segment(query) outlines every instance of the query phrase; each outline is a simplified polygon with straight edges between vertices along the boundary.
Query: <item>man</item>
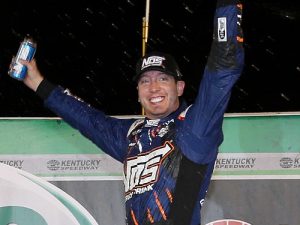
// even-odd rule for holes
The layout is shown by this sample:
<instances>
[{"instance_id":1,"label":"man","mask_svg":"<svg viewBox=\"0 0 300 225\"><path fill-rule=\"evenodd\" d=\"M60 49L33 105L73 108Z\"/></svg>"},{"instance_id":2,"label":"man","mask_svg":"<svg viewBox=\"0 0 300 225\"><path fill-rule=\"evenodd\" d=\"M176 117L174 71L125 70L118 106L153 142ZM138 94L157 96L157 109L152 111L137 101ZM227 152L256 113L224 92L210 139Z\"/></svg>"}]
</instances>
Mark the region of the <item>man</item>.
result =
<instances>
[{"instance_id":1,"label":"man","mask_svg":"<svg viewBox=\"0 0 300 225\"><path fill-rule=\"evenodd\" d=\"M179 98L183 93L185 85L178 67L173 57L167 54L159 52L153 52L146 55L137 63L135 80L137 84L139 100L145 111L146 119L119 119L107 116L102 112L91 107L68 92L61 87L52 84L43 77L38 70L35 61L28 62L22 61L28 68L28 73L24 83L38 94L43 99L46 106L92 141L106 153L124 164L124 176L127 224L134 225L157 224L200 225L200 212L211 178L219 147L223 140L222 125L224 114L229 101L232 87L242 72L244 55L242 43L243 39L240 25L241 21L241 4L236 0L218 0L214 21L214 36L210 53L195 103L189 107Z\"/></svg>"}]
</instances>

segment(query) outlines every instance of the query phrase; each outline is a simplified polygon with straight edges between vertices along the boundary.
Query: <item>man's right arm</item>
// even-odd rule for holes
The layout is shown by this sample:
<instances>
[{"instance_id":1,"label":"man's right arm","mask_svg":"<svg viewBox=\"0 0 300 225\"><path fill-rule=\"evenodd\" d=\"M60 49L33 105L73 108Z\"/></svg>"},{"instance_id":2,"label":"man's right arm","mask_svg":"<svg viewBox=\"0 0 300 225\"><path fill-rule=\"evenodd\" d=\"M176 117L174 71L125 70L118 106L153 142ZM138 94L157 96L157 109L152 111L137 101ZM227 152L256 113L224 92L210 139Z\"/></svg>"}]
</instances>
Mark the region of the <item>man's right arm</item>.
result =
<instances>
[{"instance_id":1,"label":"man's right arm","mask_svg":"<svg viewBox=\"0 0 300 225\"><path fill-rule=\"evenodd\" d=\"M37 95L43 99L46 107L48 108L74 128L78 130L86 137L108 154L119 161L123 161L126 153L127 139L126 139L128 130L134 120L126 120L114 118L106 115L102 112L90 106L79 98L71 94L68 90L53 84L43 77L37 67L35 59L30 62L22 61L22 63L27 66L27 74L24 80L24 84L37 93Z\"/></svg>"}]
</instances>

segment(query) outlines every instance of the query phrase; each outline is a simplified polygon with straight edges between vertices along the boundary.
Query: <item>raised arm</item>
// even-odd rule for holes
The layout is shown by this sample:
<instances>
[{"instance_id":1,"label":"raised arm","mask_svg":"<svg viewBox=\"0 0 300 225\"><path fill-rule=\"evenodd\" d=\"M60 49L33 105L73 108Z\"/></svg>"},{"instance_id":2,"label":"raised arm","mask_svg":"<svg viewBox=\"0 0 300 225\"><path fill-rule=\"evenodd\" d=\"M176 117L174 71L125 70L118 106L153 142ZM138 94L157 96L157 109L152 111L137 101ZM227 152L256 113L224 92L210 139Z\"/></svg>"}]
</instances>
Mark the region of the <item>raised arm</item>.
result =
<instances>
[{"instance_id":1,"label":"raised arm","mask_svg":"<svg viewBox=\"0 0 300 225\"><path fill-rule=\"evenodd\" d=\"M23 79L24 84L37 93L44 101L45 106L48 108L74 128L78 130L86 137L108 154L119 161L123 161L124 157L127 150L122 148L126 142L126 137L128 129L133 122L133 120L125 120L113 118L106 115L102 112L90 106L79 98L71 94L68 90L50 83L40 72L34 59L30 62L22 60L21 63L27 66L27 74L24 80Z\"/></svg>"},{"instance_id":2,"label":"raised arm","mask_svg":"<svg viewBox=\"0 0 300 225\"><path fill-rule=\"evenodd\" d=\"M214 26L213 39L208 60L195 102L186 114L185 129L189 131L189 136L187 140L194 138L196 139L198 148L185 147L184 152L188 158L190 154L196 162L203 163L211 161L215 155L218 147L223 141L222 127L223 117L225 112L230 98L232 88L242 72L244 61L243 36L241 26L242 6L238 0L218 0L214 17Z\"/></svg>"}]
</instances>

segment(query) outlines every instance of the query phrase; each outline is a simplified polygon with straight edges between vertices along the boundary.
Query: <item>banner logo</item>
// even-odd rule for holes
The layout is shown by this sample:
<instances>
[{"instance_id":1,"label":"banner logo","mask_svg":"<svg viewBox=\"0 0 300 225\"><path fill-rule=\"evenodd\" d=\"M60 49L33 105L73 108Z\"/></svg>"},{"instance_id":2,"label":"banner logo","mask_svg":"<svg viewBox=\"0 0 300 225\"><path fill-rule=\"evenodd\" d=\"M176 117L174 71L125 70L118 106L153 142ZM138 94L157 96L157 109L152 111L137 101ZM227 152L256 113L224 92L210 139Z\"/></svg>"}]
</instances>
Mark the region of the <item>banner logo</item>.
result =
<instances>
[{"instance_id":1,"label":"banner logo","mask_svg":"<svg viewBox=\"0 0 300 225\"><path fill-rule=\"evenodd\" d=\"M292 159L288 157L283 157L285 158L281 158L280 161L280 166L283 168L291 168L293 165L293 161Z\"/></svg>"},{"instance_id":2,"label":"banner logo","mask_svg":"<svg viewBox=\"0 0 300 225\"><path fill-rule=\"evenodd\" d=\"M281 158L279 162L280 162L280 167L285 168L283 169L294 168L300 168L300 158L298 157L292 158L288 157L284 157L282 158Z\"/></svg>"},{"instance_id":3,"label":"banner logo","mask_svg":"<svg viewBox=\"0 0 300 225\"><path fill-rule=\"evenodd\" d=\"M218 169L250 169L254 168L255 164L256 158L252 157L242 157L244 158L236 157L231 157L229 158L218 158L216 161L215 168Z\"/></svg>"},{"instance_id":4,"label":"banner logo","mask_svg":"<svg viewBox=\"0 0 300 225\"><path fill-rule=\"evenodd\" d=\"M25 160L0 160L0 163L6 164L6 165L14 167L19 169L23 169L22 168L24 161Z\"/></svg>"},{"instance_id":5,"label":"banner logo","mask_svg":"<svg viewBox=\"0 0 300 225\"><path fill-rule=\"evenodd\" d=\"M100 167L101 160L99 159L88 159L90 160L78 159L74 160L72 159L69 159L65 160L49 160L47 163L47 168L52 171L83 171L81 170L88 171L95 171L99 169Z\"/></svg>"}]
</instances>

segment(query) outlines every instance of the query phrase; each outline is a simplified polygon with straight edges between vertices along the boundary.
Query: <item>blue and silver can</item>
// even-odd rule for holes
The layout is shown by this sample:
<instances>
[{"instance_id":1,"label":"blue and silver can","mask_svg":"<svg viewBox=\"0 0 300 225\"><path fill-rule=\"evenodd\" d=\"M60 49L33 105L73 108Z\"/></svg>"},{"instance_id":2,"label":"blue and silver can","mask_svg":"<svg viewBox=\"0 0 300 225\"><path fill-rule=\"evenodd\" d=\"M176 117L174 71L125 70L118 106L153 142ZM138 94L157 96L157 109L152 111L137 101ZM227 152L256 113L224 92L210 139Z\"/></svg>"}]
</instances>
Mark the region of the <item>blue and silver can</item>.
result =
<instances>
[{"instance_id":1,"label":"blue and silver can","mask_svg":"<svg viewBox=\"0 0 300 225\"><path fill-rule=\"evenodd\" d=\"M32 60L36 51L36 47L37 45L35 41L31 38L26 37L21 43L18 51L16 56L13 59L11 63L10 68L8 72L9 75L14 78L18 80L22 80L25 78L27 71L27 67L23 65L19 62L19 59L22 59L28 61Z\"/></svg>"}]
</instances>

